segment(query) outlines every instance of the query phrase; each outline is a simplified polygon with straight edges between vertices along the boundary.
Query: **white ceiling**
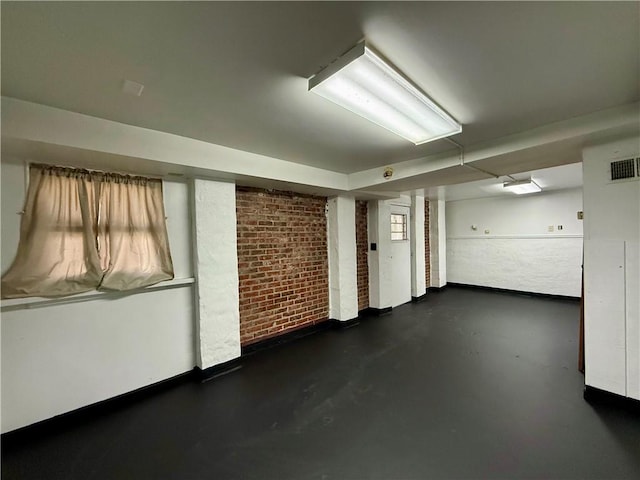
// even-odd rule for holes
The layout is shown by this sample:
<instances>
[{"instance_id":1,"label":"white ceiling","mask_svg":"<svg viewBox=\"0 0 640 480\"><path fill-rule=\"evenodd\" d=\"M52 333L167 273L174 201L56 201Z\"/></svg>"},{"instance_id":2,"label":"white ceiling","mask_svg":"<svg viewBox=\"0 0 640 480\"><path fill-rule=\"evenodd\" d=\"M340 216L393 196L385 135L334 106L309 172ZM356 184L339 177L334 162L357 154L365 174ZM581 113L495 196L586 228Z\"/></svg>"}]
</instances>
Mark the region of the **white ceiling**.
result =
<instances>
[{"instance_id":1,"label":"white ceiling","mask_svg":"<svg viewBox=\"0 0 640 480\"><path fill-rule=\"evenodd\" d=\"M506 181L532 179L542 188L542 192L582 187L582 163L576 163L532 171L523 172L509 176L502 176L498 178L492 178L452 185L428 188L426 192L427 196L432 199L438 198L451 201L501 196L514 197L514 194L504 189L502 184Z\"/></svg>"},{"instance_id":2,"label":"white ceiling","mask_svg":"<svg viewBox=\"0 0 640 480\"><path fill-rule=\"evenodd\" d=\"M308 78L364 37L420 87L462 123L464 131L453 139L467 147L557 122L640 100L640 3L636 2L223 2L42 2L2 2L2 95L137 126L170 133L338 172L351 173L452 150L452 145L442 140L418 147L306 91ZM506 159L513 165L509 173L580 161L579 142L538 155ZM408 189L479 179L461 166L440 179L435 175L392 186ZM142 97L124 96L120 89L125 78L145 84Z\"/></svg>"}]
</instances>

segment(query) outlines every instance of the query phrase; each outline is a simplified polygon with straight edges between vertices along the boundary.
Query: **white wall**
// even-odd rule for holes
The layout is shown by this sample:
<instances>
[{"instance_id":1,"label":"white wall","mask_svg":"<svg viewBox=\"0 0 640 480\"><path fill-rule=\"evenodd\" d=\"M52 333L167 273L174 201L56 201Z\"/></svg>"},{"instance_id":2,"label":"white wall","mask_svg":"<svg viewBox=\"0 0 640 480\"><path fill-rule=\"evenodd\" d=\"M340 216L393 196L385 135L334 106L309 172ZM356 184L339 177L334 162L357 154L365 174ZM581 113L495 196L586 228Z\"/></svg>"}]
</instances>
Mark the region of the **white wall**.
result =
<instances>
[{"instance_id":1,"label":"white wall","mask_svg":"<svg viewBox=\"0 0 640 480\"><path fill-rule=\"evenodd\" d=\"M100 293L83 300L61 300L40 304L27 304L27 308L16 306L16 301L3 301L1 326L2 358L2 433L160 381L192 369L195 363L194 354L193 287L189 283L172 288L156 289L129 295ZM193 278L191 255L189 197L186 183L164 182L164 192L168 231L176 279ZM1 263L4 272L15 256L18 241L20 216L16 214L23 208L25 185L25 166L19 159L3 159L1 166L2 206L2 242Z\"/></svg>"},{"instance_id":2,"label":"white wall","mask_svg":"<svg viewBox=\"0 0 640 480\"><path fill-rule=\"evenodd\" d=\"M196 301L197 364L202 370L238 358L241 353L240 337L239 284L237 253L236 214L236 189L234 183L212 181L203 179L194 179L193 187L194 233L195 255L197 268Z\"/></svg>"},{"instance_id":3,"label":"white wall","mask_svg":"<svg viewBox=\"0 0 640 480\"><path fill-rule=\"evenodd\" d=\"M410 228L411 234L410 240L411 244L411 293L412 297L418 298L426 293L426 284L425 271L426 267L425 252L425 200L423 195L412 194L411 199L411 215L410 213L411 224Z\"/></svg>"},{"instance_id":4,"label":"white wall","mask_svg":"<svg viewBox=\"0 0 640 480\"><path fill-rule=\"evenodd\" d=\"M341 321L348 321L356 318L358 314L357 267L356 228L355 222L355 200L351 197L338 196L329 199L327 205L327 234L329 273L329 318Z\"/></svg>"},{"instance_id":5,"label":"white wall","mask_svg":"<svg viewBox=\"0 0 640 480\"><path fill-rule=\"evenodd\" d=\"M577 211L582 210L582 189L571 189L523 196L497 197L446 202L447 258L447 277L449 282L548 294L579 297L581 293L582 235L582 221L577 219Z\"/></svg>"},{"instance_id":6,"label":"white wall","mask_svg":"<svg viewBox=\"0 0 640 480\"><path fill-rule=\"evenodd\" d=\"M370 244L376 244L376 250L368 249L369 296L369 304L371 308L380 309L391 307L392 303L392 245L390 233L390 205L387 201L377 200L368 201L368 234Z\"/></svg>"},{"instance_id":7,"label":"white wall","mask_svg":"<svg viewBox=\"0 0 640 480\"><path fill-rule=\"evenodd\" d=\"M446 235L447 233L445 200L430 200L429 207L430 211L429 215L430 255L430 286L438 288L444 287L447 283L448 279L447 263L447 247Z\"/></svg>"},{"instance_id":8,"label":"white wall","mask_svg":"<svg viewBox=\"0 0 640 480\"><path fill-rule=\"evenodd\" d=\"M640 156L640 137L635 137L585 149L583 153L584 206L585 214L585 380L587 385L640 400L640 179L610 182L610 161Z\"/></svg>"}]
</instances>

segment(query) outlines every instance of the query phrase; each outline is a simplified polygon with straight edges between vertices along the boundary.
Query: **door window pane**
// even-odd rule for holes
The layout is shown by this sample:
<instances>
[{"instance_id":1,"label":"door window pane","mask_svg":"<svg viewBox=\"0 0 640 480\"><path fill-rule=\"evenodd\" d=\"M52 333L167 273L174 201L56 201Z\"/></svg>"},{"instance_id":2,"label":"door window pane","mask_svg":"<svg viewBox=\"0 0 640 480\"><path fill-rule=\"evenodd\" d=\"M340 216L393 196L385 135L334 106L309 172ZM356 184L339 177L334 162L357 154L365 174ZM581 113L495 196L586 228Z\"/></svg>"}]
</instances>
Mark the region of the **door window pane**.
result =
<instances>
[{"instance_id":1,"label":"door window pane","mask_svg":"<svg viewBox=\"0 0 640 480\"><path fill-rule=\"evenodd\" d=\"M391 214L391 241L402 241L408 239L407 234L407 214Z\"/></svg>"}]
</instances>

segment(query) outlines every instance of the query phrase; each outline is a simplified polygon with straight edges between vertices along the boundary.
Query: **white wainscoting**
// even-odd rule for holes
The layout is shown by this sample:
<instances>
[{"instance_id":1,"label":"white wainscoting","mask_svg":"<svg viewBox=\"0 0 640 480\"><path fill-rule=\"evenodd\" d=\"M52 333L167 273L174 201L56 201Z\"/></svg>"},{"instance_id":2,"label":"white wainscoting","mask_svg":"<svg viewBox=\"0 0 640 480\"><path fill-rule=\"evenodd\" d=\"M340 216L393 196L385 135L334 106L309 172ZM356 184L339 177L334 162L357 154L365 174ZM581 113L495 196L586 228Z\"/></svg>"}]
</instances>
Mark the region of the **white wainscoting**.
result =
<instances>
[{"instance_id":1,"label":"white wainscoting","mask_svg":"<svg viewBox=\"0 0 640 480\"><path fill-rule=\"evenodd\" d=\"M447 239L447 272L448 282L546 294L579 297L581 293L581 274L583 239L581 235L504 235L498 236L451 237Z\"/></svg>"}]
</instances>

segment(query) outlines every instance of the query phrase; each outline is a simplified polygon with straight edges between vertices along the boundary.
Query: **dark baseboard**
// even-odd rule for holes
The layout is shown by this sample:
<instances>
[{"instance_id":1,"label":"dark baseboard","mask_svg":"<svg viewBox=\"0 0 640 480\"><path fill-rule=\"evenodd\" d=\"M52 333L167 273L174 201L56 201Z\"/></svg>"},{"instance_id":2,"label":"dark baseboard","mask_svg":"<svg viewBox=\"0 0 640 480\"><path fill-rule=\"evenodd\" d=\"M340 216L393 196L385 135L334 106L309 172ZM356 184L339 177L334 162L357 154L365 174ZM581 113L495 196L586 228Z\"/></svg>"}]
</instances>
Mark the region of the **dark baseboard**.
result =
<instances>
[{"instance_id":1,"label":"dark baseboard","mask_svg":"<svg viewBox=\"0 0 640 480\"><path fill-rule=\"evenodd\" d=\"M424 294L416 297L412 296L411 298L411 302L413 303L416 303L421 302L427 298L427 293Z\"/></svg>"},{"instance_id":2,"label":"dark baseboard","mask_svg":"<svg viewBox=\"0 0 640 480\"><path fill-rule=\"evenodd\" d=\"M640 400L635 399L599 389L591 386L585 385L583 395L584 400L593 405L605 405L620 408L630 409L640 413Z\"/></svg>"},{"instance_id":3,"label":"dark baseboard","mask_svg":"<svg viewBox=\"0 0 640 480\"><path fill-rule=\"evenodd\" d=\"M327 330L333 326L332 322L328 320L321 321L321 322L308 326L293 330L289 332L262 340L242 347L242 354L243 356L252 354L258 351L264 350L302 338L320 331Z\"/></svg>"},{"instance_id":4,"label":"dark baseboard","mask_svg":"<svg viewBox=\"0 0 640 480\"><path fill-rule=\"evenodd\" d=\"M334 329L341 330L351 328L356 326L360 324L361 317L359 316L345 321L343 321L334 319L330 319L329 321Z\"/></svg>"},{"instance_id":5,"label":"dark baseboard","mask_svg":"<svg viewBox=\"0 0 640 480\"><path fill-rule=\"evenodd\" d=\"M566 300L574 302L579 302L580 298L578 297L548 294L507 289L483 286L455 283L449 283L446 285L454 288L458 288L489 291L493 292L511 294L515 295L535 297L559 300Z\"/></svg>"},{"instance_id":6,"label":"dark baseboard","mask_svg":"<svg viewBox=\"0 0 640 480\"><path fill-rule=\"evenodd\" d=\"M18 443L25 440L32 439L44 433L59 431L91 420L118 410L143 399L152 396L186 382L198 381L204 383L236 371L242 368L242 357L264 349L289 342L329 328L348 328L359 324L359 317L345 322L327 320L246 346L242 348L242 356L224 363L204 369L196 367L187 372L135 390L47 419L1 434L2 442Z\"/></svg>"},{"instance_id":7,"label":"dark baseboard","mask_svg":"<svg viewBox=\"0 0 640 480\"><path fill-rule=\"evenodd\" d=\"M238 370L242 368L241 361L241 357L239 357L234 359L208 368L202 369L196 366L194 370L195 370L201 383L204 383L213 379L233 372Z\"/></svg>"},{"instance_id":8,"label":"dark baseboard","mask_svg":"<svg viewBox=\"0 0 640 480\"><path fill-rule=\"evenodd\" d=\"M54 432L81 424L101 416L107 415L131 404L160 393L183 383L192 382L197 376L196 368L190 371L126 393L52 417L2 434L2 442L19 443L25 440L36 438L40 435Z\"/></svg>"},{"instance_id":9,"label":"dark baseboard","mask_svg":"<svg viewBox=\"0 0 640 480\"><path fill-rule=\"evenodd\" d=\"M391 313L393 307L377 308L369 307L359 312L359 316L363 317L368 316L378 316L385 315Z\"/></svg>"},{"instance_id":10,"label":"dark baseboard","mask_svg":"<svg viewBox=\"0 0 640 480\"><path fill-rule=\"evenodd\" d=\"M428 287L427 289L427 293L440 293L446 291L447 287L450 284L447 284L441 287Z\"/></svg>"}]
</instances>

